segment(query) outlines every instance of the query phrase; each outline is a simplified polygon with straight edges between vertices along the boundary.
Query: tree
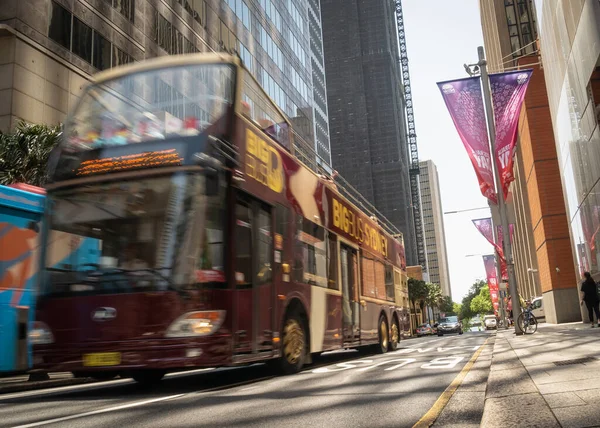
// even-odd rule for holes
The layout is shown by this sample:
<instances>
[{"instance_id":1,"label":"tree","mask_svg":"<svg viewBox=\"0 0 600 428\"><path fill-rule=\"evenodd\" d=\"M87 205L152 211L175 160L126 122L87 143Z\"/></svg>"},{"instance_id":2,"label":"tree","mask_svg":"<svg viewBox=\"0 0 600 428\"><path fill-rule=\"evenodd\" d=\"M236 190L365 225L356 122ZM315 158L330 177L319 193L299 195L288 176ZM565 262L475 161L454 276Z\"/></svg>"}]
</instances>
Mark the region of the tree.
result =
<instances>
[{"instance_id":1,"label":"tree","mask_svg":"<svg viewBox=\"0 0 600 428\"><path fill-rule=\"evenodd\" d=\"M479 295L481 289L487 285L486 281L478 280L470 287L469 291L462 301L460 315L459 315L461 319L469 319L478 314L471 310L471 302L475 297Z\"/></svg>"},{"instance_id":2,"label":"tree","mask_svg":"<svg viewBox=\"0 0 600 428\"><path fill-rule=\"evenodd\" d=\"M408 278L408 287L409 299L416 314L416 306L417 302L418 302L422 312L423 309L424 301L427 295L427 289L425 281L419 280L412 278Z\"/></svg>"},{"instance_id":3,"label":"tree","mask_svg":"<svg viewBox=\"0 0 600 428\"><path fill-rule=\"evenodd\" d=\"M461 312L462 308L462 304L458 303L453 303L453 308L452 313L455 315L459 315Z\"/></svg>"},{"instance_id":4,"label":"tree","mask_svg":"<svg viewBox=\"0 0 600 428\"><path fill-rule=\"evenodd\" d=\"M456 315L459 313L455 311L455 305L456 305L452 300L450 296L444 296L442 301L439 307L440 312L442 312L446 314L446 316L451 315Z\"/></svg>"},{"instance_id":5,"label":"tree","mask_svg":"<svg viewBox=\"0 0 600 428\"><path fill-rule=\"evenodd\" d=\"M434 308L439 308L443 300L444 296L443 296L441 288L439 284L431 283L427 283L426 286L427 291L427 295L424 300L425 304L429 307L433 309ZM428 313L428 320L430 324L432 321L429 317L429 310Z\"/></svg>"},{"instance_id":6,"label":"tree","mask_svg":"<svg viewBox=\"0 0 600 428\"><path fill-rule=\"evenodd\" d=\"M58 143L61 132L59 126L51 127L44 125L38 125L21 122L12 133L0 133L0 185L9 185L18 181L36 186L41 186L45 183L48 158L52 150Z\"/></svg>"},{"instance_id":7,"label":"tree","mask_svg":"<svg viewBox=\"0 0 600 428\"><path fill-rule=\"evenodd\" d=\"M493 307L489 290L488 286L486 286L481 289L479 294L473 298L470 304L472 312L482 315L492 311Z\"/></svg>"}]
</instances>

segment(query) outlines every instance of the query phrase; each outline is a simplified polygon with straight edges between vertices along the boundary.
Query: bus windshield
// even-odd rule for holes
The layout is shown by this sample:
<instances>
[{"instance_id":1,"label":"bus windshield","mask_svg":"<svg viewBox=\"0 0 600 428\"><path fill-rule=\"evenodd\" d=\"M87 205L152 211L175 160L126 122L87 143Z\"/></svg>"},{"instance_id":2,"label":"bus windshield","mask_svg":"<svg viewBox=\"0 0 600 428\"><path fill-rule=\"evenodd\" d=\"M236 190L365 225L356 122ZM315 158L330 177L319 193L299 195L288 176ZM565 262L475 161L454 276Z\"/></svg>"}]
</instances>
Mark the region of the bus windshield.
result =
<instances>
[{"instance_id":1,"label":"bus windshield","mask_svg":"<svg viewBox=\"0 0 600 428\"><path fill-rule=\"evenodd\" d=\"M223 214L224 190L215 196L206 196L203 191L205 177L198 174L178 173L168 176L140 179L132 181L88 185L66 191L56 192L50 195L49 233L46 248L46 279L43 292L51 294L89 294L173 289L178 290L205 282L224 282L223 249Z\"/></svg>"},{"instance_id":2,"label":"bus windshield","mask_svg":"<svg viewBox=\"0 0 600 428\"><path fill-rule=\"evenodd\" d=\"M223 117L233 102L234 84L234 67L226 64L193 64L195 65L174 66L132 73L90 86L85 91L73 114L65 123L66 145L62 148L70 152L78 152L169 138L169 136L198 135L213 125Z\"/></svg>"}]
</instances>

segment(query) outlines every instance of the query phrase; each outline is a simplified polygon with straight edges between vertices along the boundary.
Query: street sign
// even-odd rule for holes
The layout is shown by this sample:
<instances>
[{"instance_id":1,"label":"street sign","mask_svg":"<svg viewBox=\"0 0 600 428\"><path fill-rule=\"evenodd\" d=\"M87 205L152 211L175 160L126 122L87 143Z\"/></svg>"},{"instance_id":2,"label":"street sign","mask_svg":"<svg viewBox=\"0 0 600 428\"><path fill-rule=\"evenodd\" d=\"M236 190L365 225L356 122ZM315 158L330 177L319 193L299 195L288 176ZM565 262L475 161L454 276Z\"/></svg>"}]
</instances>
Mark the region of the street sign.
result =
<instances>
[{"instance_id":1,"label":"street sign","mask_svg":"<svg viewBox=\"0 0 600 428\"><path fill-rule=\"evenodd\" d=\"M501 299L502 297L502 299L506 297L506 290L500 290L499 293Z\"/></svg>"},{"instance_id":2,"label":"street sign","mask_svg":"<svg viewBox=\"0 0 600 428\"><path fill-rule=\"evenodd\" d=\"M507 282L500 282L499 286L499 290L505 290L506 292L507 288L507 284L508 286Z\"/></svg>"}]
</instances>

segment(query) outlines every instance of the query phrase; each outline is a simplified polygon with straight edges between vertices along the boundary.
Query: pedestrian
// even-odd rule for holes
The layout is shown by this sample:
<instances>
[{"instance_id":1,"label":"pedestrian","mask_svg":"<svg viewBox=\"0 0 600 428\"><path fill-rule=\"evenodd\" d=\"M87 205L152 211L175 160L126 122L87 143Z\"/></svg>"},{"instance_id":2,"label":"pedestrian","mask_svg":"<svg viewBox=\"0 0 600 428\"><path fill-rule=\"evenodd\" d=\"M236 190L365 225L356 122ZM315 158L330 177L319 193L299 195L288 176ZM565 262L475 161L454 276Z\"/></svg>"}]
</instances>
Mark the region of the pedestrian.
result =
<instances>
[{"instance_id":1,"label":"pedestrian","mask_svg":"<svg viewBox=\"0 0 600 428\"><path fill-rule=\"evenodd\" d=\"M593 316L595 311L598 327L600 327L600 299L598 295L597 287L596 283L591 276L590 272L584 272L584 281L582 282L581 291L582 295L581 304L582 306L584 301L588 310L589 318L591 323L592 329L594 326L594 320Z\"/></svg>"}]
</instances>

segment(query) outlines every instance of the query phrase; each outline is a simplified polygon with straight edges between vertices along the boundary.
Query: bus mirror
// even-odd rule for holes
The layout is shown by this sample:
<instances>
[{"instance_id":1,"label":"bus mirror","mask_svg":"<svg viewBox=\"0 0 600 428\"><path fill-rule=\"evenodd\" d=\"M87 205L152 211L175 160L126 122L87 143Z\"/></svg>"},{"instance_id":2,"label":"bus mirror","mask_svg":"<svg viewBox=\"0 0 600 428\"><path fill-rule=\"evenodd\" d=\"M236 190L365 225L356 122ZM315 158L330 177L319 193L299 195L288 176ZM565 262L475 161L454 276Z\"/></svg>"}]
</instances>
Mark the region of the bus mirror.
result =
<instances>
[{"instance_id":1,"label":"bus mirror","mask_svg":"<svg viewBox=\"0 0 600 428\"><path fill-rule=\"evenodd\" d=\"M196 153L194 156L194 162L199 166L207 169L211 169L218 170L222 169L222 163L217 159L204 153Z\"/></svg>"}]
</instances>

